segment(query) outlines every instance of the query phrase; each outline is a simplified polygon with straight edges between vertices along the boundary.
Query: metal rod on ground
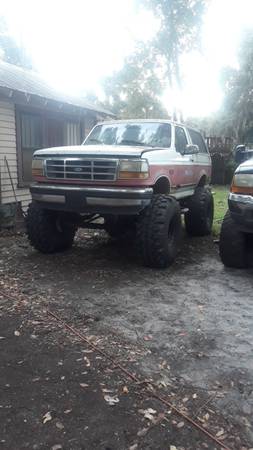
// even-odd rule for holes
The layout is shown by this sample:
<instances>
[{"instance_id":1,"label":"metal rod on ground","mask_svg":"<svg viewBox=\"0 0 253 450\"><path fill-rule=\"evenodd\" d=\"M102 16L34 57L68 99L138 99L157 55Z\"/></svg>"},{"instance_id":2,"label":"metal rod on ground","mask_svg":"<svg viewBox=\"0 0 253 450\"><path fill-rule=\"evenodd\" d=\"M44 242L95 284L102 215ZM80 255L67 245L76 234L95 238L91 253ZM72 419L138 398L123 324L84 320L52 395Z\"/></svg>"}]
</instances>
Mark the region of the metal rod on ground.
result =
<instances>
[{"instance_id":1,"label":"metal rod on ground","mask_svg":"<svg viewBox=\"0 0 253 450\"><path fill-rule=\"evenodd\" d=\"M137 376L126 369L121 365L116 362L109 354L101 349L95 344L94 344L84 335L63 320L57 315L51 311L47 309L47 314L52 317L64 327L81 340L88 344L92 348L103 356L111 362L114 366L119 368L124 374L137 384L143 383L147 385L147 392L155 398L175 412L177 414L185 419L189 424L193 426L222 448L226 450L230 450L225 444L213 435L192 418L181 411L170 402L159 395L155 391L156 387L150 382L140 380ZM6 293L0 289L0 295L2 295L9 299L16 300L15 296Z\"/></svg>"},{"instance_id":2,"label":"metal rod on ground","mask_svg":"<svg viewBox=\"0 0 253 450\"><path fill-rule=\"evenodd\" d=\"M155 391L155 386L152 385L152 383L148 382L147 387L148 392L155 398L167 406L177 414L185 419L189 424L193 426L207 436L211 440L217 444L222 448L226 450L230 450L225 444L213 435L207 430L203 427L197 422L174 406L173 404L159 395ZM83 341L85 342L95 350L112 362L114 362L116 367L117 367L130 378L136 383L140 383L140 381L137 377L122 366L113 360L111 356L104 351L100 349L96 344L91 343L89 339L73 327L65 322L58 316L50 310L47 310L47 313L60 323L67 329L77 336Z\"/></svg>"}]
</instances>

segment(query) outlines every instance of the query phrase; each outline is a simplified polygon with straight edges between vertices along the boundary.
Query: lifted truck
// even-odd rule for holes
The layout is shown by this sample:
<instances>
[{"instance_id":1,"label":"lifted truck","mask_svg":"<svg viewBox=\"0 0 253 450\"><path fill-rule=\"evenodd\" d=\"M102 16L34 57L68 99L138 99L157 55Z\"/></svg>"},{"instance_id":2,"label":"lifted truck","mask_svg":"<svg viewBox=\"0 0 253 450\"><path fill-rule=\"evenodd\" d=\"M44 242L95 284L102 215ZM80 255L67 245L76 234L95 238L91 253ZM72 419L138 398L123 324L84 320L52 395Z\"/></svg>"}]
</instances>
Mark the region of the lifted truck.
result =
<instances>
[{"instance_id":1,"label":"lifted truck","mask_svg":"<svg viewBox=\"0 0 253 450\"><path fill-rule=\"evenodd\" d=\"M197 236L207 235L211 232L213 217L213 197L208 187L211 171L211 160L203 138L198 131L170 121L156 120L130 120L98 123L92 130L82 145L46 149L36 151L33 158L32 169L34 182L30 188L33 202L29 205L27 217L27 231L30 242L39 251L49 253L66 249L71 247L77 228L104 228L111 236L120 237L130 230L135 232L135 242L139 249L144 265L160 268L167 267L175 260L181 237L181 213L185 213L185 225L188 233Z\"/></svg>"},{"instance_id":2,"label":"lifted truck","mask_svg":"<svg viewBox=\"0 0 253 450\"><path fill-rule=\"evenodd\" d=\"M224 217L221 229L219 247L221 260L225 266L237 268L244 268L248 266L250 261L250 250L252 249L253 237L253 150L252 146L240 145L236 149L236 153L235 158L237 163L241 163L235 171L231 186L228 202L229 209Z\"/></svg>"}]
</instances>

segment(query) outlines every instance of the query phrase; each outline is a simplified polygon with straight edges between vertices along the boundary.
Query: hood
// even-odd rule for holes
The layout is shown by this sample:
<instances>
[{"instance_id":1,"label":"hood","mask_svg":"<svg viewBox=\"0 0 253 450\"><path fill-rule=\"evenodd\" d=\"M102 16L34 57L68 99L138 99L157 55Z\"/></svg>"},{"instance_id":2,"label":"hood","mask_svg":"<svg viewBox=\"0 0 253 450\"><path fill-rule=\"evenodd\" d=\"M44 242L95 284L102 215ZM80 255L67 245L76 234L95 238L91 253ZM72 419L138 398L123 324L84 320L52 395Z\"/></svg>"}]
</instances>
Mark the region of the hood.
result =
<instances>
[{"instance_id":1,"label":"hood","mask_svg":"<svg viewBox=\"0 0 253 450\"><path fill-rule=\"evenodd\" d=\"M154 150L154 148L146 147L139 147L118 145L80 145L78 146L69 146L49 148L41 150L37 150L34 154L36 156L50 157L55 156L72 157L79 156L77 157L83 156L103 158L140 158L143 153Z\"/></svg>"},{"instance_id":2,"label":"hood","mask_svg":"<svg viewBox=\"0 0 253 450\"><path fill-rule=\"evenodd\" d=\"M238 167L235 172L236 173L242 172L249 173L253 173L253 154L252 152L252 157L249 159L245 161L241 164Z\"/></svg>"}]
</instances>

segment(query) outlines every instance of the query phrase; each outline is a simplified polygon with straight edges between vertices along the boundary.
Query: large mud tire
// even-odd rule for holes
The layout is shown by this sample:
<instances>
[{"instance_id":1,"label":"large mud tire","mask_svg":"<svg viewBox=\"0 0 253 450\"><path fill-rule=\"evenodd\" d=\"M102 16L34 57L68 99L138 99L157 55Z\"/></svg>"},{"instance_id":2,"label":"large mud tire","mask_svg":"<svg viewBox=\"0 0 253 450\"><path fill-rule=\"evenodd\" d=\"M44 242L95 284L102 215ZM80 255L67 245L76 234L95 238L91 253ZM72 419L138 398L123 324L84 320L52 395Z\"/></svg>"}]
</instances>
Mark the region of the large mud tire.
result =
<instances>
[{"instance_id":1,"label":"large mud tire","mask_svg":"<svg viewBox=\"0 0 253 450\"><path fill-rule=\"evenodd\" d=\"M246 234L240 231L231 216L230 211L227 211L222 223L220 237L219 250L221 259L224 265L228 267L239 268L243 268L247 267L248 263L247 252L247 238Z\"/></svg>"},{"instance_id":2,"label":"large mud tire","mask_svg":"<svg viewBox=\"0 0 253 450\"><path fill-rule=\"evenodd\" d=\"M176 200L165 195L154 195L151 203L140 216L137 225L137 239L142 259L145 266L157 268L166 268L174 262L179 246L182 232L181 221L180 207Z\"/></svg>"},{"instance_id":3,"label":"large mud tire","mask_svg":"<svg viewBox=\"0 0 253 450\"><path fill-rule=\"evenodd\" d=\"M27 233L29 241L34 248L41 252L46 254L66 250L72 246L76 230L75 226L66 222L66 221L60 219L56 212L40 208L36 203L31 203L28 208L26 220Z\"/></svg>"},{"instance_id":4,"label":"large mud tire","mask_svg":"<svg viewBox=\"0 0 253 450\"><path fill-rule=\"evenodd\" d=\"M197 187L194 194L190 199L188 205L189 211L185 215L185 224L186 230L189 235L196 236L202 236L209 235L212 230L214 207L213 196L209 189L205 187Z\"/></svg>"}]
</instances>

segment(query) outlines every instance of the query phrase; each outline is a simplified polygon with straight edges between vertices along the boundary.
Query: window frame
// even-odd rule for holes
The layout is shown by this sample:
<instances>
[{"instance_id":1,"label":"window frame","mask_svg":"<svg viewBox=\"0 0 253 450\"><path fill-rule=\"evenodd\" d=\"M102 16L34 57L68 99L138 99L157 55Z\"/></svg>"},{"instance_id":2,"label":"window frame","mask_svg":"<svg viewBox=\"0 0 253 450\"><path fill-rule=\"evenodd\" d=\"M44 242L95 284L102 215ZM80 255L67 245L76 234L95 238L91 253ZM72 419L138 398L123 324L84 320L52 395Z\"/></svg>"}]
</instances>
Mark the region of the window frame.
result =
<instances>
[{"instance_id":1,"label":"window frame","mask_svg":"<svg viewBox=\"0 0 253 450\"><path fill-rule=\"evenodd\" d=\"M175 151L179 154L183 156L185 155L180 151L177 150L176 145L176 129L178 128L183 130L185 135L186 141L186 145L190 144L189 143L189 139L187 131L185 127L184 126L175 124L174 127L174 141Z\"/></svg>"},{"instance_id":2,"label":"window frame","mask_svg":"<svg viewBox=\"0 0 253 450\"><path fill-rule=\"evenodd\" d=\"M189 135L191 142L194 145L198 145L199 149L199 153L204 154L208 154L208 151L207 146L205 142L204 138L200 132L192 128L187 128L187 131ZM196 133L200 136L201 140L202 140L203 146L205 149L205 151L201 151L201 147L200 149L199 144L196 144L193 140L191 133L191 132Z\"/></svg>"},{"instance_id":3,"label":"window frame","mask_svg":"<svg viewBox=\"0 0 253 450\"><path fill-rule=\"evenodd\" d=\"M48 147L48 134L47 123L50 118L58 119L62 121L63 127L63 131L64 133L64 128L67 122L75 122L80 124L80 144L82 143L85 131L85 125L86 119L85 115L76 115L76 116L65 113L60 114L54 111L46 110L42 110L38 108L31 107L24 105L15 104L15 116L16 138L16 148L17 170L17 188L29 188L31 183L31 182L23 180L23 170L22 147L22 139L21 122L21 118L22 114L29 114L33 115L40 116L41 121L42 125L42 149Z\"/></svg>"},{"instance_id":4,"label":"window frame","mask_svg":"<svg viewBox=\"0 0 253 450\"><path fill-rule=\"evenodd\" d=\"M16 134L16 138L17 160L17 175L18 183L17 188L28 188L32 182L26 181L23 178L23 170L22 147L22 141L21 120L22 114L28 114L35 115L40 117L42 122L42 130L41 128L42 136L42 148L45 147L45 138L46 134L45 125L45 120L43 120L43 115L41 110L31 108L23 107L16 105L15 112Z\"/></svg>"}]
</instances>

